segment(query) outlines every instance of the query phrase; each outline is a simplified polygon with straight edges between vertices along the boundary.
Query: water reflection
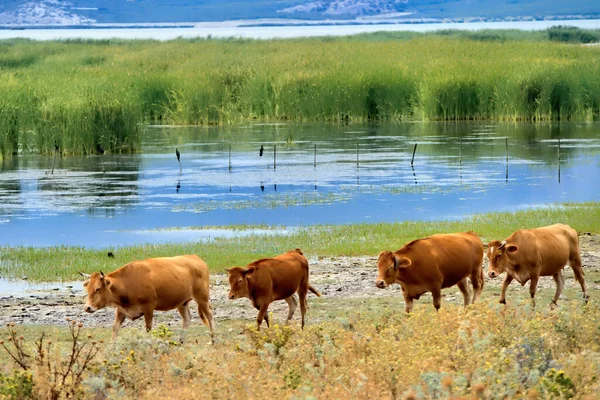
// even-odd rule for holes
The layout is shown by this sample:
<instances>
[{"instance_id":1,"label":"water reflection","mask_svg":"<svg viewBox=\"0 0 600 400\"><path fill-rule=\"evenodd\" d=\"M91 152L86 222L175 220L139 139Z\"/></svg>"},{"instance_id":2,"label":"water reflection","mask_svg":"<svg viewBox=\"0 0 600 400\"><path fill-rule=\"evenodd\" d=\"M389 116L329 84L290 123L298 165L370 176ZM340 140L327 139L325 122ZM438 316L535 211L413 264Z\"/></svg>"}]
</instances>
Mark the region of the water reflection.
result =
<instances>
[{"instance_id":1,"label":"water reflection","mask_svg":"<svg viewBox=\"0 0 600 400\"><path fill-rule=\"evenodd\" d=\"M138 182L142 159L138 156L112 156L103 161L104 156L70 157L39 156L23 155L6 160L0 176L0 214L7 219L41 218L45 215L54 215L73 212L85 212L88 216L112 218L115 210L135 206L138 201ZM54 173L50 173L52 164L54 162Z\"/></svg>"},{"instance_id":2,"label":"water reflection","mask_svg":"<svg viewBox=\"0 0 600 400\"><path fill-rule=\"evenodd\" d=\"M231 128L212 127L208 128L148 127L140 155L111 155L80 157L56 157L54 174L49 174L53 158L25 155L2 160L0 177L0 225L0 244L54 244L115 245L148 240L130 232L165 227L199 225L258 224L297 225L442 218L451 218L475 212L495 211L556 202L598 200L600 188L589 184L600 176L600 136L597 124L544 125L430 124L328 125L250 125ZM161 234L153 233L153 240L159 240ZM181 161L186 163L186 171L181 171Z\"/></svg>"}]
</instances>

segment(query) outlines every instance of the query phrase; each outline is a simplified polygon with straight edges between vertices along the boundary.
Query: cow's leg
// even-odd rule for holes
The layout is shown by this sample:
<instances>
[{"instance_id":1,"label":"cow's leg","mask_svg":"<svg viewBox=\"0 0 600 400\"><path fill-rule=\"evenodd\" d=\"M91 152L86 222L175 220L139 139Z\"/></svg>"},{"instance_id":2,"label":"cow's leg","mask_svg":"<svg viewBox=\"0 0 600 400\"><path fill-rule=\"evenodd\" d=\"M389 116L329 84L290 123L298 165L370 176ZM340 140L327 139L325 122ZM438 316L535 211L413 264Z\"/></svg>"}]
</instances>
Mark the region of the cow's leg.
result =
<instances>
[{"instance_id":1,"label":"cow's leg","mask_svg":"<svg viewBox=\"0 0 600 400\"><path fill-rule=\"evenodd\" d=\"M144 317L146 329L148 332L152 329L153 315L153 310L144 310Z\"/></svg>"},{"instance_id":2,"label":"cow's leg","mask_svg":"<svg viewBox=\"0 0 600 400\"><path fill-rule=\"evenodd\" d=\"M464 298L464 305L465 307L470 304L470 293L467 281L467 278L464 278L464 279L458 282L457 285L462 294Z\"/></svg>"},{"instance_id":3,"label":"cow's leg","mask_svg":"<svg viewBox=\"0 0 600 400\"><path fill-rule=\"evenodd\" d=\"M481 260L478 266L471 274L471 283L473 287L473 296L471 304L475 303L479 298L482 292L484 284L484 276L482 264L484 260Z\"/></svg>"},{"instance_id":4,"label":"cow's leg","mask_svg":"<svg viewBox=\"0 0 600 400\"><path fill-rule=\"evenodd\" d=\"M288 305L289 309L287 320L288 324L292 319L298 304L296 300L294 295L291 296L285 299Z\"/></svg>"},{"instance_id":5,"label":"cow's leg","mask_svg":"<svg viewBox=\"0 0 600 400\"><path fill-rule=\"evenodd\" d=\"M305 290L299 290L298 292L300 305L301 313L301 326L303 330L305 323L305 316L307 308L307 302L306 298L307 298L308 285L307 284Z\"/></svg>"},{"instance_id":6,"label":"cow's leg","mask_svg":"<svg viewBox=\"0 0 600 400\"><path fill-rule=\"evenodd\" d=\"M502 283L501 289L501 293L499 302L502 304L506 304L506 292L507 288L512 281L514 279L508 274L506 274Z\"/></svg>"},{"instance_id":7,"label":"cow's leg","mask_svg":"<svg viewBox=\"0 0 600 400\"><path fill-rule=\"evenodd\" d=\"M589 293L588 295L584 278L584 273L581 264L581 260L580 256L578 252L576 252L569 262L569 264L573 271L576 279L579 283L581 287L583 292L583 296L586 303L587 304L589 297Z\"/></svg>"},{"instance_id":8,"label":"cow's leg","mask_svg":"<svg viewBox=\"0 0 600 400\"><path fill-rule=\"evenodd\" d=\"M413 299L409 296L405 290L403 290L403 296L404 296L406 312L409 313L412 311L413 305Z\"/></svg>"},{"instance_id":9,"label":"cow's leg","mask_svg":"<svg viewBox=\"0 0 600 400\"><path fill-rule=\"evenodd\" d=\"M113 325L112 339L115 340L117 336L119 330L126 317L127 316L118 309L116 309L115 318Z\"/></svg>"},{"instance_id":10,"label":"cow's leg","mask_svg":"<svg viewBox=\"0 0 600 400\"><path fill-rule=\"evenodd\" d=\"M214 333L213 318L212 309L208 299L204 300L204 299L197 300L198 306L198 311L200 316L202 320L209 328L211 336L213 339Z\"/></svg>"},{"instance_id":11,"label":"cow's leg","mask_svg":"<svg viewBox=\"0 0 600 400\"><path fill-rule=\"evenodd\" d=\"M530 288L531 289L529 289L533 307L535 307L535 296L537 288L538 280L539 280L539 276L535 275L532 275L531 279Z\"/></svg>"},{"instance_id":12,"label":"cow's leg","mask_svg":"<svg viewBox=\"0 0 600 400\"><path fill-rule=\"evenodd\" d=\"M262 304L261 303L259 310L259 312L257 318L257 323L259 330L263 320L264 319L267 324L267 327L270 327L269 321L267 313L268 308L269 304L270 303L266 302Z\"/></svg>"},{"instance_id":13,"label":"cow's leg","mask_svg":"<svg viewBox=\"0 0 600 400\"><path fill-rule=\"evenodd\" d=\"M189 301L186 302L179 307L178 306L177 310L183 319L182 326L183 329L187 329L189 326L191 318L190 307Z\"/></svg>"},{"instance_id":14,"label":"cow's leg","mask_svg":"<svg viewBox=\"0 0 600 400\"><path fill-rule=\"evenodd\" d=\"M564 287L564 279L562 275L562 271L560 271L556 274L552 276L556 284L556 291L553 299L550 306L553 308L557 305L557 302Z\"/></svg>"},{"instance_id":15,"label":"cow's leg","mask_svg":"<svg viewBox=\"0 0 600 400\"><path fill-rule=\"evenodd\" d=\"M433 300L433 304L436 309L437 312L441 306L441 289L439 288L434 288L432 291Z\"/></svg>"}]
</instances>

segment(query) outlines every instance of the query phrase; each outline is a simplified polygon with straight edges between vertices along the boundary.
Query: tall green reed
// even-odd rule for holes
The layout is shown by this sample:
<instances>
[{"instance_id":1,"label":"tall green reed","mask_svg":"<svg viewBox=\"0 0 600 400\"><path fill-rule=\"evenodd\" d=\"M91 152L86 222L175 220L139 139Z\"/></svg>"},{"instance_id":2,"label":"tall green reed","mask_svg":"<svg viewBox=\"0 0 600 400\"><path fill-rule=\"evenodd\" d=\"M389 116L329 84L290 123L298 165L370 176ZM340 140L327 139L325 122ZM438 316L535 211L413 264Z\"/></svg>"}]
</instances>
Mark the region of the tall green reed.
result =
<instances>
[{"instance_id":1,"label":"tall green reed","mask_svg":"<svg viewBox=\"0 0 600 400\"><path fill-rule=\"evenodd\" d=\"M564 120L590 121L600 117L600 47L558 43L548 40L548 32L492 31L475 32L444 31L430 34L398 33L379 33L346 38L320 38L260 41L231 39L203 39L167 41L77 40L46 42L15 40L0 42L0 152L6 156L19 151L53 152L56 144L66 154L96 153L100 146L110 152L139 150L142 126L147 123L192 124L230 124L246 121L330 121L334 122L406 120L461 120L480 119L517 121Z\"/></svg>"}]
</instances>

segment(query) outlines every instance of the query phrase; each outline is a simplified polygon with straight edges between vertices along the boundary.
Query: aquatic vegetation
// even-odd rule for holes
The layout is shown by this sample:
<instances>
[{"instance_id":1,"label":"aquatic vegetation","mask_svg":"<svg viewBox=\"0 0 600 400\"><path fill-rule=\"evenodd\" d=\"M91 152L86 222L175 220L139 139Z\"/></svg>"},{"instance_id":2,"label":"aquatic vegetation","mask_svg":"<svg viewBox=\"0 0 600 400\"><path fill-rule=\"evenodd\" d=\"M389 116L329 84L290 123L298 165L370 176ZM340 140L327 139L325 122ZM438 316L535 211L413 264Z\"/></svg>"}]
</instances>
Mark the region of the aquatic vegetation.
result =
<instances>
[{"instance_id":1,"label":"aquatic vegetation","mask_svg":"<svg viewBox=\"0 0 600 400\"><path fill-rule=\"evenodd\" d=\"M138 151L140 130L144 123L195 124L231 124L243 121L319 121L346 122L420 120L594 120L600 116L600 68L597 63L600 47L568 44L554 41L555 32L569 32L568 43L580 41L599 33L556 28L547 32L485 31L474 33L447 31L427 34L381 33L343 38L321 38L281 40L201 39L168 41L80 40L41 42L10 40L1 42L0 69L0 152L5 156L21 151L53 152L57 146L64 155L96 153L99 144L108 152Z\"/></svg>"},{"instance_id":2,"label":"aquatic vegetation","mask_svg":"<svg viewBox=\"0 0 600 400\"><path fill-rule=\"evenodd\" d=\"M192 211L200 213L218 209L225 210L233 210L263 208L291 207L296 206L323 205L338 202L346 202L353 197L348 193L311 193L304 192L300 193L287 193L280 195L269 193L260 199L254 200L220 201L212 201L193 204L178 205L174 207L174 211Z\"/></svg>"}]
</instances>

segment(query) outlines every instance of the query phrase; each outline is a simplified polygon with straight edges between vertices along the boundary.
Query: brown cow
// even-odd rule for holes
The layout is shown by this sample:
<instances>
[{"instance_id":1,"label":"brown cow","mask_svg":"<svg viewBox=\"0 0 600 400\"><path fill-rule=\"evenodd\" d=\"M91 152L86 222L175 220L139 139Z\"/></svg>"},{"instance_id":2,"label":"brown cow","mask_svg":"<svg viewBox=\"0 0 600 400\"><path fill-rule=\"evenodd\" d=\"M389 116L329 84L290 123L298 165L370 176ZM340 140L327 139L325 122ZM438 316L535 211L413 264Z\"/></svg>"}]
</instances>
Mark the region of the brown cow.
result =
<instances>
[{"instance_id":1,"label":"brown cow","mask_svg":"<svg viewBox=\"0 0 600 400\"><path fill-rule=\"evenodd\" d=\"M500 303L506 304L506 289L514 278L523 286L530 280L530 295L534 300L539 276L552 276L556 283L556 291L551 306L555 306L564 286L563 268L568 263L573 270L575 277L581 286L584 298L587 302L588 297L583 276L577 232L565 224L556 224L550 226L532 229L523 229L515 232L505 240L501 242L497 240L489 242L487 256L490 262L489 267L489 277L493 278L505 272L506 273L501 290Z\"/></svg>"},{"instance_id":2,"label":"brown cow","mask_svg":"<svg viewBox=\"0 0 600 400\"><path fill-rule=\"evenodd\" d=\"M409 242L396 252L384 251L380 253L377 263L379 273L376 282L377 288L384 288L394 283L399 283L402 289L406 305L406 311L410 312L413 307L413 299L417 299L426 292L431 292L433 297L433 304L436 310L440 308L441 302L441 289L457 285L464 297L464 306L476 302L482 291L484 283L482 266L483 256L483 244L477 235L472 231L464 233L444 234L438 234ZM472 302L466 277L470 277L474 290Z\"/></svg>"},{"instance_id":3,"label":"brown cow","mask_svg":"<svg viewBox=\"0 0 600 400\"><path fill-rule=\"evenodd\" d=\"M207 266L197 255L185 255L175 257L153 258L132 262L111 273L105 275L103 272L81 275L90 278L83 283L88 293L85 311L91 313L106 307L116 307L112 338L116 338L119 329L126 317L134 320L144 316L146 328L149 331L152 327L153 314L155 310L164 311L176 309L183 318L183 328L188 328L191 319L190 304L191 299L196 300L200 317L209 328L213 337L213 324L211 307L209 303L209 271Z\"/></svg>"},{"instance_id":4,"label":"brown cow","mask_svg":"<svg viewBox=\"0 0 600 400\"><path fill-rule=\"evenodd\" d=\"M303 328L305 323L305 315L307 306L306 299L308 290L320 297L320 293L309 284L309 266L308 261L299 248L272 258L261 259L248 264L246 268L240 267L235 267L228 269L230 286L229 299L233 300L237 298L247 297L251 300L254 307L259 310L257 321L259 329L263 319L269 324L267 310L270 303L279 300L284 300L288 303L289 309L287 320L289 324L298 305L293 293L297 292L299 296Z\"/></svg>"}]
</instances>

